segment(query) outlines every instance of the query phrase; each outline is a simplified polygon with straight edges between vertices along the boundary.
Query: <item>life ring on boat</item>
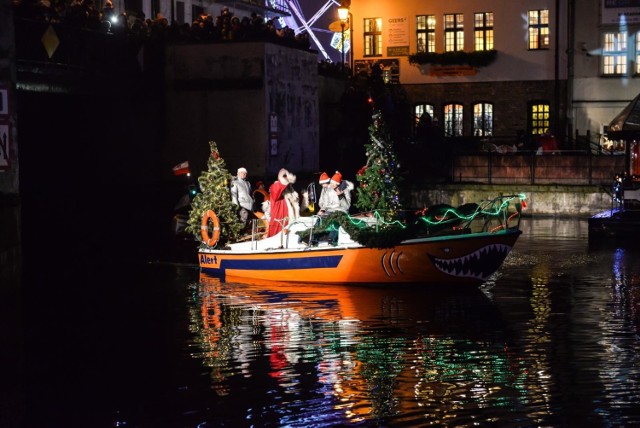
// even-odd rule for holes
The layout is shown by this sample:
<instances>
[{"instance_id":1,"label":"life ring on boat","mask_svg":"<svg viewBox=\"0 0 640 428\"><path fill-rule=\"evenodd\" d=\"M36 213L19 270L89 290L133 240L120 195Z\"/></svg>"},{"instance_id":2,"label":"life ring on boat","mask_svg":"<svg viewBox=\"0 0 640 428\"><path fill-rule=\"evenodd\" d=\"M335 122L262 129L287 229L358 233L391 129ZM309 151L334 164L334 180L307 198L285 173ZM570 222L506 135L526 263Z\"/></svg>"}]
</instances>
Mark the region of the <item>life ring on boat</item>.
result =
<instances>
[{"instance_id":1,"label":"life ring on boat","mask_svg":"<svg viewBox=\"0 0 640 428\"><path fill-rule=\"evenodd\" d=\"M204 243L208 246L212 247L216 245L219 239L220 235L220 225L219 218L213 210L207 210L202 219L201 228L201 236ZM213 224L213 232L211 236L209 234L209 220L211 220Z\"/></svg>"}]
</instances>

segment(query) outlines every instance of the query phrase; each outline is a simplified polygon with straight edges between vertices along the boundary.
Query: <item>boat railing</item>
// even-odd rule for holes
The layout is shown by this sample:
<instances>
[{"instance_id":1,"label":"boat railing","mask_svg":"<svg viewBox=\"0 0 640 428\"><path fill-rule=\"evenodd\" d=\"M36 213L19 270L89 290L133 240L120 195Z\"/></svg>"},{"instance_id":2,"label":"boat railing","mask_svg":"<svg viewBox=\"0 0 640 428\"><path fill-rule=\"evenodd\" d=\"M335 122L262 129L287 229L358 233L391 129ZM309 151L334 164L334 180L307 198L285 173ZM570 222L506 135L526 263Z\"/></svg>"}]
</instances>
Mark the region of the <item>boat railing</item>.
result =
<instances>
[{"instance_id":1,"label":"boat railing","mask_svg":"<svg viewBox=\"0 0 640 428\"><path fill-rule=\"evenodd\" d=\"M510 195L500 195L492 199L481 201L472 212L460 210L451 207L441 215L435 216L430 220L423 216L416 221L424 220L428 225L427 235L441 235L449 233L459 234L463 231L493 233L515 227L519 229L522 211L526 206L526 194L512 194ZM266 248L265 245L273 249L279 248L286 249L303 245L299 239L295 242L291 242L291 235L297 236L297 232L307 231L309 235L304 237L304 242L313 243L318 227L322 231L322 223L327 220L318 215L311 215L299 217L291 222L288 216L278 221L282 228L283 232L269 239L269 243L259 244L262 240L266 238L260 228L260 219L253 219L252 225L250 249L254 251ZM397 221L401 228L407 226L395 219L390 223L384 220L383 215L373 212L348 216L349 220L360 227L373 228L377 231L383 224L388 226Z\"/></svg>"},{"instance_id":2,"label":"boat railing","mask_svg":"<svg viewBox=\"0 0 640 428\"><path fill-rule=\"evenodd\" d=\"M276 247L287 249L293 244L290 241L290 236L299 230L310 230L311 234L313 234L313 229L318 222L319 216L315 215L310 216L300 217L293 221L288 217L276 220L281 226L283 233L276 235L279 242ZM261 225L262 219L253 219L251 222L251 234L250 249L253 251L259 250L262 245L258 244L266 238L266 234Z\"/></svg>"}]
</instances>

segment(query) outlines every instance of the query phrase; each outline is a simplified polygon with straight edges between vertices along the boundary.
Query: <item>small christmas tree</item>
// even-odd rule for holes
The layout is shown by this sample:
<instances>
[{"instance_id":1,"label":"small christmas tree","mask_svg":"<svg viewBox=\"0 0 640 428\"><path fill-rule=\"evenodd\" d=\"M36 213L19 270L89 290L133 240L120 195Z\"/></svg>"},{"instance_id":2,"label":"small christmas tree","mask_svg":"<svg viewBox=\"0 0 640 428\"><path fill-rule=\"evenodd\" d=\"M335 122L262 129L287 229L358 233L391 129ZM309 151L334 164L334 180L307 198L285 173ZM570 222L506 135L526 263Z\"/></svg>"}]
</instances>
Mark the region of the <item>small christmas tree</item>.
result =
<instances>
[{"instance_id":1,"label":"small christmas tree","mask_svg":"<svg viewBox=\"0 0 640 428\"><path fill-rule=\"evenodd\" d=\"M365 145L367 160L366 165L357 172L357 180L359 184L357 191L357 199L356 206L363 212L376 211L387 221L398 219L400 207L398 184L400 180L399 173L399 163L397 159L393 142L379 110L375 110L373 114L373 123L369 126L370 143Z\"/></svg>"},{"instance_id":2,"label":"small christmas tree","mask_svg":"<svg viewBox=\"0 0 640 428\"><path fill-rule=\"evenodd\" d=\"M204 214L210 209L215 212L220 222L220 246L227 242L236 240L243 226L237 214L238 207L232 203L229 185L232 176L228 171L224 160L220 155L215 142L210 141L211 154L208 160L208 170L202 173L198 179L201 192L195 196L191 204L191 210L186 231L194 234L197 240L201 240L201 224Z\"/></svg>"}]
</instances>

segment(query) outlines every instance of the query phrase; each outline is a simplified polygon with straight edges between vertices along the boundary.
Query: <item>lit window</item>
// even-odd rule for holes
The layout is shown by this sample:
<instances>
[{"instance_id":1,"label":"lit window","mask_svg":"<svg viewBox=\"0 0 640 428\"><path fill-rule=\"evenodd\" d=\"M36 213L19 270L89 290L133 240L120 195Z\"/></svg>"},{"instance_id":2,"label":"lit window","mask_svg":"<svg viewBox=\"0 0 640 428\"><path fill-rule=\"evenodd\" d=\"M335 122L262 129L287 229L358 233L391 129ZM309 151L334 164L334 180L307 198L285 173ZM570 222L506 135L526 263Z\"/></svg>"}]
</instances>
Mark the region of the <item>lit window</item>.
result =
<instances>
[{"instance_id":1,"label":"lit window","mask_svg":"<svg viewBox=\"0 0 640 428\"><path fill-rule=\"evenodd\" d=\"M546 132L550 127L550 105L547 103L533 103L530 108L530 127L532 135L540 135Z\"/></svg>"},{"instance_id":2,"label":"lit window","mask_svg":"<svg viewBox=\"0 0 640 428\"><path fill-rule=\"evenodd\" d=\"M474 43L476 51L494 50L493 16L493 12L484 12L474 14Z\"/></svg>"},{"instance_id":3,"label":"lit window","mask_svg":"<svg viewBox=\"0 0 640 428\"><path fill-rule=\"evenodd\" d=\"M414 108L415 124L417 125L419 122L423 114L427 113L431 118L433 121L434 115L434 109L433 105L427 104L417 104Z\"/></svg>"},{"instance_id":4,"label":"lit window","mask_svg":"<svg viewBox=\"0 0 640 428\"><path fill-rule=\"evenodd\" d=\"M444 27L445 29L445 51L449 52L454 51L460 51L464 50L464 41L463 14L446 14Z\"/></svg>"},{"instance_id":5,"label":"lit window","mask_svg":"<svg viewBox=\"0 0 640 428\"><path fill-rule=\"evenodd\" d=\"M623 32L616 32L614 33L605 33L604 35L602 61L604 75L623 75L627 74L627 34Z\"/></svg>"},{"instance_id":6,"label":"lit window","mask_svg":"<svg viewBox=\"0 0 640 428\"><path fill-rule=\"evenodd\" d=\"M444 127L445 135L452 136L462 136L463 124L463 106L459 104L449 104L444 106Z\"/></svg>"},{"instance_id":7,"label":"lit window","mask_svg":"<svg viewBox=\"0 0 640 428\"><path fill-rule=\"evenodd\" d=\"M416 17L417 52L435 52L435 16L431 15L420 15Z\"/></svg>"},{"instance_id":8,"label":"lit window","mask_svg":"<svg viewBox=\"0 0 640 428\"><path fill-rule=\"evenodd\" d=\"M366 18L364 21L364 56L382 56L382 18Z\"/></svg>"},{"instance_id":9,"label":"lit window","mask_svg":"<svg viewBox=\"0 0 640 428\"><path fill-rule=\"evenodd\" d=\"M489 136L493 135L493 104L487 103L478 103L473 106L473 136Z\"/></svg>"},{"instance_id":10,"label":"lit window","mask_svg":"<svg viewBox=\"0 0 640 428\"><path fill-rule=\"evenodd\" d=\"M636 74L640 74L640 32L637 32L636 35L636 62L635 60L636 68Z\"/></svg>"},{"instance_id":11,"label":"lit window","mask_svg":"<svg viewBox=\"0 0 640 428\"><path fill-rule=\"evenodd\" d=\"M549 25L549 10L533 10L528 12L528 19L529 49L533 50L544 49L548 49L550 44Z\"/></svg>"}]
</instances>

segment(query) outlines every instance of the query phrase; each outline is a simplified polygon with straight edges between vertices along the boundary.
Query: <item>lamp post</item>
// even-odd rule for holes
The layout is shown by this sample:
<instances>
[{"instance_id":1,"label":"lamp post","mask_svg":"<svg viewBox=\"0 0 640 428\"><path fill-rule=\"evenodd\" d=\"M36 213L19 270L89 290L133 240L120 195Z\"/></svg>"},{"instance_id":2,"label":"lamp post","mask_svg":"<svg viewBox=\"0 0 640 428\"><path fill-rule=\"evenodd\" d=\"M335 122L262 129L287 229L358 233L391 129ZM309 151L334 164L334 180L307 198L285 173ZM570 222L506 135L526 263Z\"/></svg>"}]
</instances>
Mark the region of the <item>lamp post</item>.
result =
<instances>
[{"instance_id":1,"label":"lamp post","mask_svg":"<svg viewBox=\"0 0 640 428\"><path fill-rule=\"evenodd\" d=\"M348 6L349 2L343 0L338 10L338 16L340 21L341 27L341 39L342 43L341 50L341 63L342 69L344 69L345 57L345 28L349 23L349 8Z\"/></svg>"}]
</instances>

